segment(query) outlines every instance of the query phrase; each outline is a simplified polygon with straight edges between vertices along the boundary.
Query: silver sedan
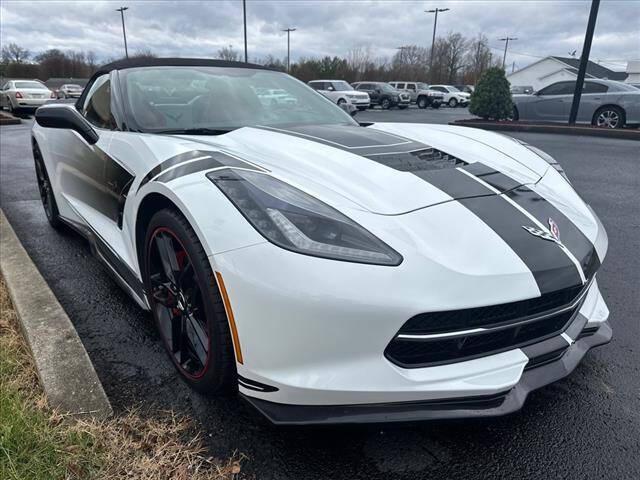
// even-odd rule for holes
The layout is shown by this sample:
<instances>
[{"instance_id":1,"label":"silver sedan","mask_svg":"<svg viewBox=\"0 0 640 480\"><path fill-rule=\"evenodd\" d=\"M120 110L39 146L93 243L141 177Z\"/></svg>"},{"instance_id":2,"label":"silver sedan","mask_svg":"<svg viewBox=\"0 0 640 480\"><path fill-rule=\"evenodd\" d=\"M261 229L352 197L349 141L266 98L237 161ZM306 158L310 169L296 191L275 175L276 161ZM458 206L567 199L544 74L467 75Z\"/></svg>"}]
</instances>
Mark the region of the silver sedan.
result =
<instances>
[{"instance_id":1,"label":"silver sedan","mask_svg":"<svg viewBox=\"0 0 640 480\"><path fill-rule=\"evenodd\" d=\"M627 124L640 124L640 90L626 84L614 81L590 79L585 81L577 119L577 123L585 123L607 128L621 128ZM514 110L513 115L514 120L564 122L568 121L572 103L575 85L575 81L561 81L545 87L531 95L513 95Z\"/></svg>"},{"instance_id":2,"label":"silver sedan","mask_svg":"<svg viewBox=\"0 0 640 480\"><path fill-rule=\"evenodd\" d=\"M34 80L13 80L5 83L0 91L0 107L6 107L11 112L15 112L21 110L34 110L50 100L56 98L55 94L42 83Z\"/></svg>"}]
</instances>

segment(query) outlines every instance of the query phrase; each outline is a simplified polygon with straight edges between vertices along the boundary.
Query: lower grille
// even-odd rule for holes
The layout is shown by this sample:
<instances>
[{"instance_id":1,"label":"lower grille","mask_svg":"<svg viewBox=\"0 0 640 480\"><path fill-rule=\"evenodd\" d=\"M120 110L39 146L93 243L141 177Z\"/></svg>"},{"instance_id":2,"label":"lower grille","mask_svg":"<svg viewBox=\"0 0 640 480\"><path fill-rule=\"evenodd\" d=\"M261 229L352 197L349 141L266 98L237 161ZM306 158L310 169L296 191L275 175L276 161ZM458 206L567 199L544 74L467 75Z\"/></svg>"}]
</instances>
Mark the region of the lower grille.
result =
<instances>
[{"instance_id":1,"label":"lower grille","mask_svg":"<svg viewBox=\"0 0 640 480\"><path fill-rule=\"evenodd\" d=\"M587 289L582 287L560 292L554 292L538 298L515 303L455 311L422 314L409 320L401 329L385 350L385 356L394 363L405 368L415 368L440 365L469 360L540 342L557 335L564 331L578 313ZM441 322L437 323L428 317L433 315ZM524 304L530 307L527 313L523 308Z\"/></svg>"}]
</instances>

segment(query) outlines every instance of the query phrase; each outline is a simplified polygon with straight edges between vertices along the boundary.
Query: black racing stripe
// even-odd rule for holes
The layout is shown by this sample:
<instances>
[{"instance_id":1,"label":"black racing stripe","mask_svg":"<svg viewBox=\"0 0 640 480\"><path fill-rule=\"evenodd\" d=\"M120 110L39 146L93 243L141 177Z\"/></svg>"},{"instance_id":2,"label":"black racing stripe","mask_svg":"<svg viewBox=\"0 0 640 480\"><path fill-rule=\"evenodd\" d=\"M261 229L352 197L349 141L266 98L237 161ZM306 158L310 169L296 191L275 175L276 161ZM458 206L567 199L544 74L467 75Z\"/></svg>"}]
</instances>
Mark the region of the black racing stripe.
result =
<instances>
[{"instance_id":1,"label":"black racing stripe","mask_svg":"<svg viewBox=\"0 0 640 480\"><path fill-rule=\"evenodd\" d=\"M531 220L500 196L494 195L480 198L469 198L457 200L473 213L499 235L512 250L521 258L533 275L542 294L583 284L575 265L561 248L555 243L530 234L523 226L531 226Z\"/></svg>"},{"instance_id":2,"label":"black racing stripe","mask_svg":"<svg viewBox=\"0 0 640 480\"><path fill-rule=\"evenodd\" d=\"M496 194L480 183L457 169L456 168L436 170L412 172L417 176L454 198L462 198L494 195Z\"/></svg>"},{"instance_id":3,"label":"black racing stripe","mask_svg":"<svg viewBox=\"0 0 640 480\"><path fill-rule=\"evenodd\" d=\"M267 130L290 135L319 143L343 150L362 156L388 154L408 153L423 149L431 148L427 145L398 135L360 126L326 125L314 125L312 126L300 126L281 128L257 127Z\"/></svg>"},{"instance_id":4,"label":"black racing stripe","mask_svg":"<svg viewBox=\"0 0 640 480\"><path fill-rule=\"evenodd\" d=\"M236 167L249 168L253 169L253 166L228 155L218 152L212 152L209 157L187 163L178 166L164 173L157 177L156 181L165 183L180 177L200 171L226 166L227 167Z\"/></svg>"},{"instance_id":5,"label":"black racing stripe","mask_svg":"<svg viewBox=\"0 0 640 480\"><path fill-rule=\"evenodd\" d=\"M238 380L240 384L246 388L253 390L267 393L274 392L280 390L276 387L252 380L242 376L238 374Z\"/></svg>"},{"instance_id":6,"label":"black racing stripe","mask_svg":"<svg viewBox=\"0 0 640 480\"><path fill-rule=\"evenodd\" d=\"M479 162L476 162L463 167L462 168L498 190L502 192L508 191L519 187L523 183L518 182L510 177Z\"/></svg>"},{"instance_id":7,"label":"black racing stripe","mask_svg":"<svg viewBox=\"0 0 640 480\"><path fill-rule=\"evenodd\" d=\"M211 155L216 152L209 151L193 150L176 155L164 161L155 167L144 176L138 188L138 190L156 176L162 172L178 164L204 156Z\"/></svg>"},{"instance_id":8,"label":"black racing stripe","mask_svg":"<svg viewBox=\"0 0 640 480\"><path fill-rule=\"evenodd\" d=\"M551 203L529 188L522 186L506 193L510 198L532 215L541 223L549 228L549 219L556 223L560 232L560 240L567 248L578 260L581 265L586 278L592 278L600 266L600 262L593 244L589 240L576 225Z\"/></svg>"}]
</instances>

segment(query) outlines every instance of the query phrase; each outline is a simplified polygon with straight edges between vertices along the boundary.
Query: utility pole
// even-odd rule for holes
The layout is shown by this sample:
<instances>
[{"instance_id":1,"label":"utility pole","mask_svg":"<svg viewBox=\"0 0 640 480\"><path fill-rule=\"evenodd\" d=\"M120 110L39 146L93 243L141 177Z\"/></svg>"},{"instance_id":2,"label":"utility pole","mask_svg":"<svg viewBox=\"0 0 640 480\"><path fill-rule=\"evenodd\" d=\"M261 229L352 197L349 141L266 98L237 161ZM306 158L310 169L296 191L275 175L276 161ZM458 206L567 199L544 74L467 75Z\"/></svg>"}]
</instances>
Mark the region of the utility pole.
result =
<instances>
[{"instance_id":1,"label":"utility pole","mask_svg":"<svg viewBox=\"0 0 640 480\"><path fill-rule=\"evenodd\" d=\"M407 46L400 46L395 48L400 51L400 60L403 65L406 61L405 54L405 49L410 48Z\"/></svg>"},{"instance_id":2,"label":"utility pole","mask_svg":"<svg viewBox=\"0 0 640 480\"><path fill-rule=\"evenodd\" d=\"M281 30L286 33L287 31L287 73L291 72L290 71L290 33L297 30L295 29L297 28L289 28Z\"/></svg>"},{"instance_id":3,"label":"utility pole","mask_svg":"<svg viewBox=\"0 0 640 480\"><path fill-rule=\"evenodd\" d=\"M429 75L433 81L432 69L433 63L434 49L436 34L437 24L438 12L445 12L451 9L447 8L441 9L438 8L429 10L425 10L425 13L435 13L434 22L432 41L431 51L430 58L430 62Z\"/></svg>"},{"instance_id":4,"label":"utility pole","mask_svg":"<svg viewBox=\"0 0 640 480\"><path fill-rule=\"evenodd\" d=\"M589 18L582 51L581 53L580 62L572 104L569 119L569 125L575 124L577 116L582 93L584 80L588 63L599 6L601 0L592 0Z\"/></svg>"},{"instance_id":5,"label":"utility pole","mask_svg":"<svg viewBox=\"0 0 640 480\"><path fill-rule=\"evenodd\" d=\"M121 14L123 33L124 40L125 54L125 55L128 60L128 51L127 46L126 33L124 17L124 11L128 10L129 7L122 7L118 9L115 10L120 12Z\"/></svg>"},{"instance_id":6,"label":"utility pole","mask_svg":"<svg viewBox=\"0 0 640 480\"><path fill-rule=\"evenodd\" d=\"M509 41L514 41L519 39L516 37L511 37L507 36L504 38L498 39L501 41L505 41L505 47L502 66L503 70L505 69L506 61L506 56L509 43Z\"/></svg>"},{"instance_id":7,"label":"utility pole","mask_svg":"<svg viewBox=\"0 0 640 480\"><path fill-rule=\"evenodd\" d=\"M248 63L248 58L247 37L247 31L246 10L246 0L243 0L243 15L244 37L244 51L245 63Z\"/></svg>"}]
</instances>

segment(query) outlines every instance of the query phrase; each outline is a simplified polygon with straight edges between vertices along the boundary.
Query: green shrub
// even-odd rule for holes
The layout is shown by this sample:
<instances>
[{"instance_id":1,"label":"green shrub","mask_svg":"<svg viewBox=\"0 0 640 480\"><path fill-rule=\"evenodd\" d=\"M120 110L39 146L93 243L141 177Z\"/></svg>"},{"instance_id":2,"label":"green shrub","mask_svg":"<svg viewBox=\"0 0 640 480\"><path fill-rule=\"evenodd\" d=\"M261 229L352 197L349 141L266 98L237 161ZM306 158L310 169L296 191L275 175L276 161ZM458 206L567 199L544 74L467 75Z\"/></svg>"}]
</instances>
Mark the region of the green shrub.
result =
<instances>
[{"instance_id":1,"label":"green shrub","mask_svg":"<svg viewBox=\"0 0 640 480\"><path fill-rule=\"evenodd\" d=\"M471 96L469 110L472 114L486 119L501 120L510 118L513 111L513 107L510 90L510 85L506 77L503 69L496 67L492 67L485 71L479 80L474 92Z\"/></svg>"}]
</instances>

